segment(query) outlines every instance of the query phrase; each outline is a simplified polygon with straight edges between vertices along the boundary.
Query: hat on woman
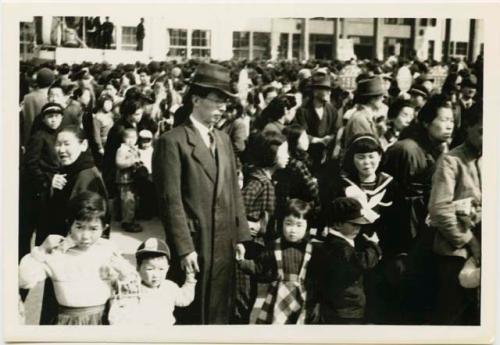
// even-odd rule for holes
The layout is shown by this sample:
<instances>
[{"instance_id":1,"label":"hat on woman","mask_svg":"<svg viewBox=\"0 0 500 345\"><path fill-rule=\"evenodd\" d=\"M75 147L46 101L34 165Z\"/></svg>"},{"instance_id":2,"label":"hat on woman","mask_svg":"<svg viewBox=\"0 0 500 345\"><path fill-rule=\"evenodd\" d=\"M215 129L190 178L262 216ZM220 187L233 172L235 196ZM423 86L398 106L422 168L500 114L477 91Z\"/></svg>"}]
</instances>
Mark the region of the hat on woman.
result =
<instances>
[{"instance_id":1,"label":"hat on woman","mask_svg":"<svg viewBox=\"0 0 500 345\"><path fill-rule=\"evenodd\" d=\"M385 90L382 81L381 77L372 77L372 78L360 80L357 85L356 92L358 96L380 96L385 94Z\"/></svg>"},{"instance_id":2,"label":"hat on woman","mask_svg":"<svg viewBox=\"0 0 500 345\"><path fill-rule=\"evenodd\" d=\"M203 63L198 66L189 84L195 85L206 88L213 89L217 90L230 97L234 97L238 96L231 92L230 85L230 73L228 69L220 65L207 63Z\"/></svg>"}]
</instances>

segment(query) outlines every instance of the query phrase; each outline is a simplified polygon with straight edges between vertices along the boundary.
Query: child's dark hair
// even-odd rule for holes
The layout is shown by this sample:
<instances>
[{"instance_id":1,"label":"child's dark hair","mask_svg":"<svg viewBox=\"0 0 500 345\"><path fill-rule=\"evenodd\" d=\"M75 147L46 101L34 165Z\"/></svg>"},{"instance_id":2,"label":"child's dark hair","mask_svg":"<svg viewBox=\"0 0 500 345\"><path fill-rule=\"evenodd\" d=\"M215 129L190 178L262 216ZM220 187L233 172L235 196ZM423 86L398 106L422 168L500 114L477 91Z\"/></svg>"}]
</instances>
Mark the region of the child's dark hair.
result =
<instances>
[{"instance_id":1,"label":"child's dark hair","mask_svg":"<svg viewBox=\"0 0 500 345\"><path fill-rule=\"evenodd\" d=\"M170 261L167 255L162 253L144 252L145 253L140 253L136 255L136 258L137 268L140 268L143 262L146 260L152 259L160 257L164 257L168 260L166 261Z\"/></svg>"},{"instance_id":2,"label":"child's dark hair","mask_svg":"<svg viewBox=\"0 0 500 345\"><path fill-rule=\"evenodd\" d=\"M406 107L414 108L414 106L410 100L406 100L400 99L396 101L389 107L388 114L388 119L393 119L397 118L402 109Z\"/></svg>"},{"instance_id":3,"label":"child's dark hair","mask_svg":"<svg viewBox=\"0 0 500 345\"><path fill-rule=\"evenodd\" d=\"M252 152L254 155L254 163L256 167L266 168L273 167L276 163L276 159L278 148L287 140L282 134L272 131L265 132L256 134L252 143Z\"/></svg>"},{"instance_id":4,"label":"child's dark hair","mask_svg":"<svg viewBox=\"0 0 500 345\"><path fill-rule=\"evenodd\" d=\"M359 134L354 136L348 145L346 153L343 160L342 169L349 177L355 178L358 176L358 172L354 164L354 155L359 153L363 153L378 152L382 157L383 151L380 143L376 137L369 133L365 133L363 134Z\"/></svg>"},{"instance_id":5,"label":"child's dark hair","mask_svg":"<svg viewBox=\"0 0 500 345\"><path fill-rule=\"evenodd\" d=\"M284 211L283 218L290 216L291 216L302 219L306 219L308 215L312 208L310 203L304 201L296 198L294 198L287 201L286 207Z\"/></svg>"},{"instance_id":6,"label":"child's dark hair","mask_svg":"<svg viewBox=\"0 0 500 345\"><path fill-rule=\"evenodd\" d=\"M138 139L138 134L136 129L134 128L127 128L123 130L122 129L121 136L123 142L130 134L135 133Z\"/></svg>"},{"instance_id":7,"label":"child's dark hair","mask_svg":"<svg viewBox=\"0 0 500 345\"><path fill-rule=\"evenodd\" d=\"M99 219L104 227L110 223L111 219L108 207L107 202L102 196L94 192L86 191L78 194L69 201L66 217L69 228L74 221L90 221L95 219Z\"/></svg>"},{"instance_id":8,"label":"child's dark hair","mask_svg":"<svg viewBox=\"0 0 500 345\"><path fill-rule=\"evenodd\" d=\"M283 133L286 136L289 147L289 151L292 156L296 156L298 149L298 147L297 149L299 139L303 132L305 132L305 128L301 125L297 123L288 126L284 128Z\"/></svg>"},{"instance_id":9,"label":"child's dark hair","mask_svg":"<svg viewBox=\"0 0 500 345\"><path fill-rule=\"evenodd\" d=\"M109 96L111 95L103 94L98 100L97 108L98 110L102 110L106 101L111 101L113 107L114 103L113 97Z\"/></svg>"}]
</instances>

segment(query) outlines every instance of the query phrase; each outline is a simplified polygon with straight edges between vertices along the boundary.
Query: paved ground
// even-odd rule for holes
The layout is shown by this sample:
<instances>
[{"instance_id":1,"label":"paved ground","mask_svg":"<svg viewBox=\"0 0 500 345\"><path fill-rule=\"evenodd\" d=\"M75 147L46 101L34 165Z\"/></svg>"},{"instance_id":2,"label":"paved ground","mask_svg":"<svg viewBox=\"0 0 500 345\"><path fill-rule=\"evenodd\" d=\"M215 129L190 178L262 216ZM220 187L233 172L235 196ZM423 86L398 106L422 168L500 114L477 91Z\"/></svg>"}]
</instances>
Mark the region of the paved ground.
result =
<instances>
[{"instance_id":1,"label":"paved ground","mask_svg":"<svg viewBox=\"0 0 500 345\"><path fill-rule=\"evenodd\" d=\"M164 238L163 228L158 218L150 221L142 221L139 223L143 226L144 231L140 233L128 233L121 230L119 223L112 223L111 240L115 242L122 252L125 258L126 258L133 264L135 264L135 259L134 254L136 249L142 241L150 237L155 237ZM40 283L37 287L31 290L25 302L25 306L26 324L33 325L38 325L40 314L41 299L43 295L43 283Z\"/></svg>"}]
</instances>

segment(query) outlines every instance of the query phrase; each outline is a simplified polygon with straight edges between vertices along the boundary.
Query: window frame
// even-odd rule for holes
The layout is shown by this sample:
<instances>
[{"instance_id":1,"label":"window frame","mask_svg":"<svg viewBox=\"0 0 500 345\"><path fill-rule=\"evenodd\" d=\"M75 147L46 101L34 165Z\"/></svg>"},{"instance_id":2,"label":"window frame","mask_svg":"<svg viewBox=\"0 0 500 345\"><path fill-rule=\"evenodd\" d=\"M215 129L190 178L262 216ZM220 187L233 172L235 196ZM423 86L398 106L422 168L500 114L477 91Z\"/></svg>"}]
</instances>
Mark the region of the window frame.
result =
<instances>
[{"instance_id":1,"label":"window frame","mask_svg":"<svg viewBox=\"0 0 500 345\"><path fill-rule=\"evenodd\" d=\"M136 32L137 28L134 26L121 26L121 41L120 48L121 50L130 51L135 50L137 49L137 45ZM130 38L133 43L126 43L126 41L125 37ZM131 30L132 34L123 32L126 30Z\"/></svg>"}]
</instances>

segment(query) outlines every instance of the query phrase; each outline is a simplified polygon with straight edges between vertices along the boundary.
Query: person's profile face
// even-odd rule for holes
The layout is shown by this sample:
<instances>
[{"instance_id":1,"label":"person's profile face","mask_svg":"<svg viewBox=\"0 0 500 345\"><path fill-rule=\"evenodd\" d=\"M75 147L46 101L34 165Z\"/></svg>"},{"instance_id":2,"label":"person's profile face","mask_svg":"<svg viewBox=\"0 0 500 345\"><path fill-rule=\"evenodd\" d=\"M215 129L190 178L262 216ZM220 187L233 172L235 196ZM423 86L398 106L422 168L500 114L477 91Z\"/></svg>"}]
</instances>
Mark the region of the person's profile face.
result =
<instances>
[{"instance_id":1,"label":"person's profile face","mask_svg":"<svg viewBox=\"0 0 500 345\"><path fill-rule=\"evenodd\" d=\"M276 165L279 169L283 169L287 166L289 159L289 155L288 144L285 140L279 147L276 154Z\"/></svg>"},{"instance_id":2,"label":"person's profile face","mask_svg":"<svg viewBox=\"0 0 500 345\"><path fill-rule=\"evenodd\" d=\"M210 127L217 123L222 117L226 111L227 107L227 99L218 93L216 92L210 92L205 98L195 96L195 105L197 109L198 120L208 127Z\"/></svg>"},{"instance_id":3,"label":"person's profile face","mask_svg":"<svg viewBox=\"0 0 500 345\"><path fill-rule=\"evenodd\" d=\"M454 127L454 118L453 113L451 108L439 108L437 111L437 116L427 127L428 132L430 137L436 141L441 142L446 142L451 139Z\"/></svg>"},{"instance_id":4,"label":"person's profile face","mask_svg":"<svg viewBox=\"0 0 500 345\"><path fill-rule=\"evenodd\" d=\"M331 91L330 89L324 88L317 88L313 90L313 97L319 101L326 102L330 101Z\"/></svg>"}]
</instances>

